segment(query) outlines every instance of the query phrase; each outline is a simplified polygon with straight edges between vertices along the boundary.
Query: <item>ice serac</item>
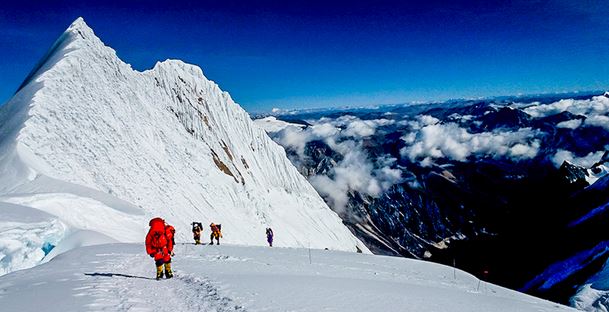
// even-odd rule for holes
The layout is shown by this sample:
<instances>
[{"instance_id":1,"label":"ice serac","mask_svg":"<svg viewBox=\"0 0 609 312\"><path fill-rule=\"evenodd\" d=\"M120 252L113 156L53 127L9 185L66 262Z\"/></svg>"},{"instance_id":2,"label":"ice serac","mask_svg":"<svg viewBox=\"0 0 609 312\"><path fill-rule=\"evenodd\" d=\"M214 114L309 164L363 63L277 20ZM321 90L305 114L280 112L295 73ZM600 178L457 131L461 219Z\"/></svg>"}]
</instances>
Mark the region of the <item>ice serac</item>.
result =
<instances>
[{"instance_id":1,"label":"ice serac","mask_svg":"<svg viewBox=\"0 0 609 312\"><path fill-rule=\"evenodd\" d=\"M80 17L65 32L27 78L13 98L0 109L0 201L39 209L56 216L74 232L93 230L118 241L141 241L146 229L146 217L161 216L176 226L178 241L189 240L190 221L222 223L225 242L252 245L265 245L265 228L269 226L275 230L277 246L325 248L341 250L367 250L348 230L288 160L283 149L272 141L263 130L254 125L247 113L213 82L207 79L200 68L177 60L169 60L155 64L153 69L142 72L136 71L117 57L114 50L105 46ZM120 223L117 228L106 223Z\"/></svg>"}]
</instances>

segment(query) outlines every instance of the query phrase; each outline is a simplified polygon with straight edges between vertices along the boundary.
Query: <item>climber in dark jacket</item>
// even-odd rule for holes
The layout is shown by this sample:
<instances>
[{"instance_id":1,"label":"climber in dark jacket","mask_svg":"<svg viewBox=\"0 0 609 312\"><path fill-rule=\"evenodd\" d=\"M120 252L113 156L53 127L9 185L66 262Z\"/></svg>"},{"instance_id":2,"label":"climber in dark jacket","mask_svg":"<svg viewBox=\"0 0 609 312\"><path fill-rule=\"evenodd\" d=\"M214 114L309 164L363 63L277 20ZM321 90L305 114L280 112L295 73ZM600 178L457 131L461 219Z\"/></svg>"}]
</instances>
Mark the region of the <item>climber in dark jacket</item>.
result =
<instances>
[{"instance_id":1,"label":"climber in dark jacket","mask_svg":"<svg viewBox=\"0 0 609 312\"><path fill-rule=\"evenodd\" d=\"M274 233L273 235L273 231L270 227L266 229L267 242L268 242L270 247L272 247L273 239Z\"/></svg>"}]
</instances>

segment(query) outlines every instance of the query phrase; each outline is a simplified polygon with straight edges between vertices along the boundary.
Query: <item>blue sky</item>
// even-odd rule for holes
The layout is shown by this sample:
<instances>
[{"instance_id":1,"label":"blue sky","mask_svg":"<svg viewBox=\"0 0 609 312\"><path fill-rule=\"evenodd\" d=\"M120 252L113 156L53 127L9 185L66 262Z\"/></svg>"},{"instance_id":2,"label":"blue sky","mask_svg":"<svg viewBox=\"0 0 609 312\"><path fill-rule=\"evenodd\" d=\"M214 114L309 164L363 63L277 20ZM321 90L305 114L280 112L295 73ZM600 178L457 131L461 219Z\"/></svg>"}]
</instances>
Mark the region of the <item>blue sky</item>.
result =
<instances>
[{"instance_id":1,"label":"blue sky","mask_svg":"<svg viewBox=\"0 0 609 312\"><path fill-rule=\"evenodd\" d=\"M4 5L0 10L0 103L8 100L31 69L68 25L81 15L105 43L114 48L123 60L139 70L151 68L156 61L172 58L200 65L209 79L214 80L248 111L265 111L274 108L306 108L350 105L354 106L504 95L609 89L609 20L606 13L609 1L321 1L195 1L173 2L141 1L117 4L91 2L76 4L59 1L25 1Z\"/></svg>"}]
</instances>

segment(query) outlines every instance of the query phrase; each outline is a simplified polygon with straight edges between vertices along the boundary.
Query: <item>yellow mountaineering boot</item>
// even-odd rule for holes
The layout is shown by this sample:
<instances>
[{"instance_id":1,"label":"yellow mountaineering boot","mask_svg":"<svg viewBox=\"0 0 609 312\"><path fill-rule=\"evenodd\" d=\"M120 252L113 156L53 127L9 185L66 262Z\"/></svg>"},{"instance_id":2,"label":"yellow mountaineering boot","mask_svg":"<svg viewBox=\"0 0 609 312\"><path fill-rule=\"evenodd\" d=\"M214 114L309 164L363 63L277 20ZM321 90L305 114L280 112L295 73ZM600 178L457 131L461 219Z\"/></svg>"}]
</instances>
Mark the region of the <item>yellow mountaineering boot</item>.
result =
<instances>
[{"instance_id":1,"label":"yellow mountaineering boot","mask_svg":"<svg viewBox=\"0 0 609 312\"><path fill-rule=\"evenodd\" d=\"M168 279L173 277L173 273L171 267L171 263L165 263L165 277Z\"/></svg>"},{"instance_id":2,"label":"yellow mountaineering boot","mask_svg":"<svg viewBox=\"0 0 609 312\"><path fill-rule=\"evenodd\" d=\"M163 265L161 264L162 265L157 265L156 269L157 269L156 279L158 280L162 278L163 276Z\"/></svg>"}]
</instances>

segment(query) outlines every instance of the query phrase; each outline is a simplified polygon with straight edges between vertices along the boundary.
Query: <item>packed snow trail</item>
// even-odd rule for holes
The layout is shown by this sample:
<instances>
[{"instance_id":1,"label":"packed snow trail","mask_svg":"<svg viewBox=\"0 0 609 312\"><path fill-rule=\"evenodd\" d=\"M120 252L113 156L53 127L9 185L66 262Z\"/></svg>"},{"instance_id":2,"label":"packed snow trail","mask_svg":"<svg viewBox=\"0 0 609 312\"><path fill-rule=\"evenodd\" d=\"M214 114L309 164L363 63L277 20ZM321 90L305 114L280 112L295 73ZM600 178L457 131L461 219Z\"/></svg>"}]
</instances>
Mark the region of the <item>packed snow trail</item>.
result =
<instances>
[{"instance_id":1,"label":"packed snow trail","mask_svg":"<svg viewBox=\"0 0 609 312\"><path fill-rule=\"evenodd\" d=\"M175 275L174 279L155 281L154 266L141 244L109 244L79 248L58 256L46 264L31 269L13 272L0 278L0 306L7 311L87 311L350 311L485 311L576 311L570 308L483 282L479 284L476 278L464 272L436 264L408 259L319 250L311 250L311 254L305 249L194 245L186 244L176 246L173 264Z\"/></svg>"},{"instance_id":2,"label":"packed snow trail","mask_svg":"<svg viewBox=\"0 0 609 312\"><path fill-rule=\"evenodd\" d=\"M47 311L218 311L245 311L243 308L233 303L231 299L218 294L218 290L208 280L185 274L178 274L173 279L156 281L154 277L154 265L152 260L142 253L141 245L110 244L88 249L83 247L76 252L58 256L56 260L35 269L15 272L9 277L18 278L22 282L0 282L0 298L1 306L13 307L9 310L31 311L40 310L39 304L43 303Z\"/></svg>"},{"instance_id":3,"label":"packed snow trail","mask_svg":"<svg viewBox=\"0 0 609 312\"><path fill-rule=\"evenodd\" d=\"M220 296L214 286L206 280L186 275L167 280L157 282L150 274L152 266L152 261L142 261L141 255L130 254L123 258L116 259L113 253L103 255L108 258L105 264L100 264L95 272L84 273L90 278L88 286L83 286L82 290L89 290L86 294L95 298L93 302L86 306L92 310L125 311L157 311L169 308L173 311L244 311L243 307L233 304L231 299ZM113 272L131 272L131 274L119 273Z\"/></svg>"}]
</instances>

